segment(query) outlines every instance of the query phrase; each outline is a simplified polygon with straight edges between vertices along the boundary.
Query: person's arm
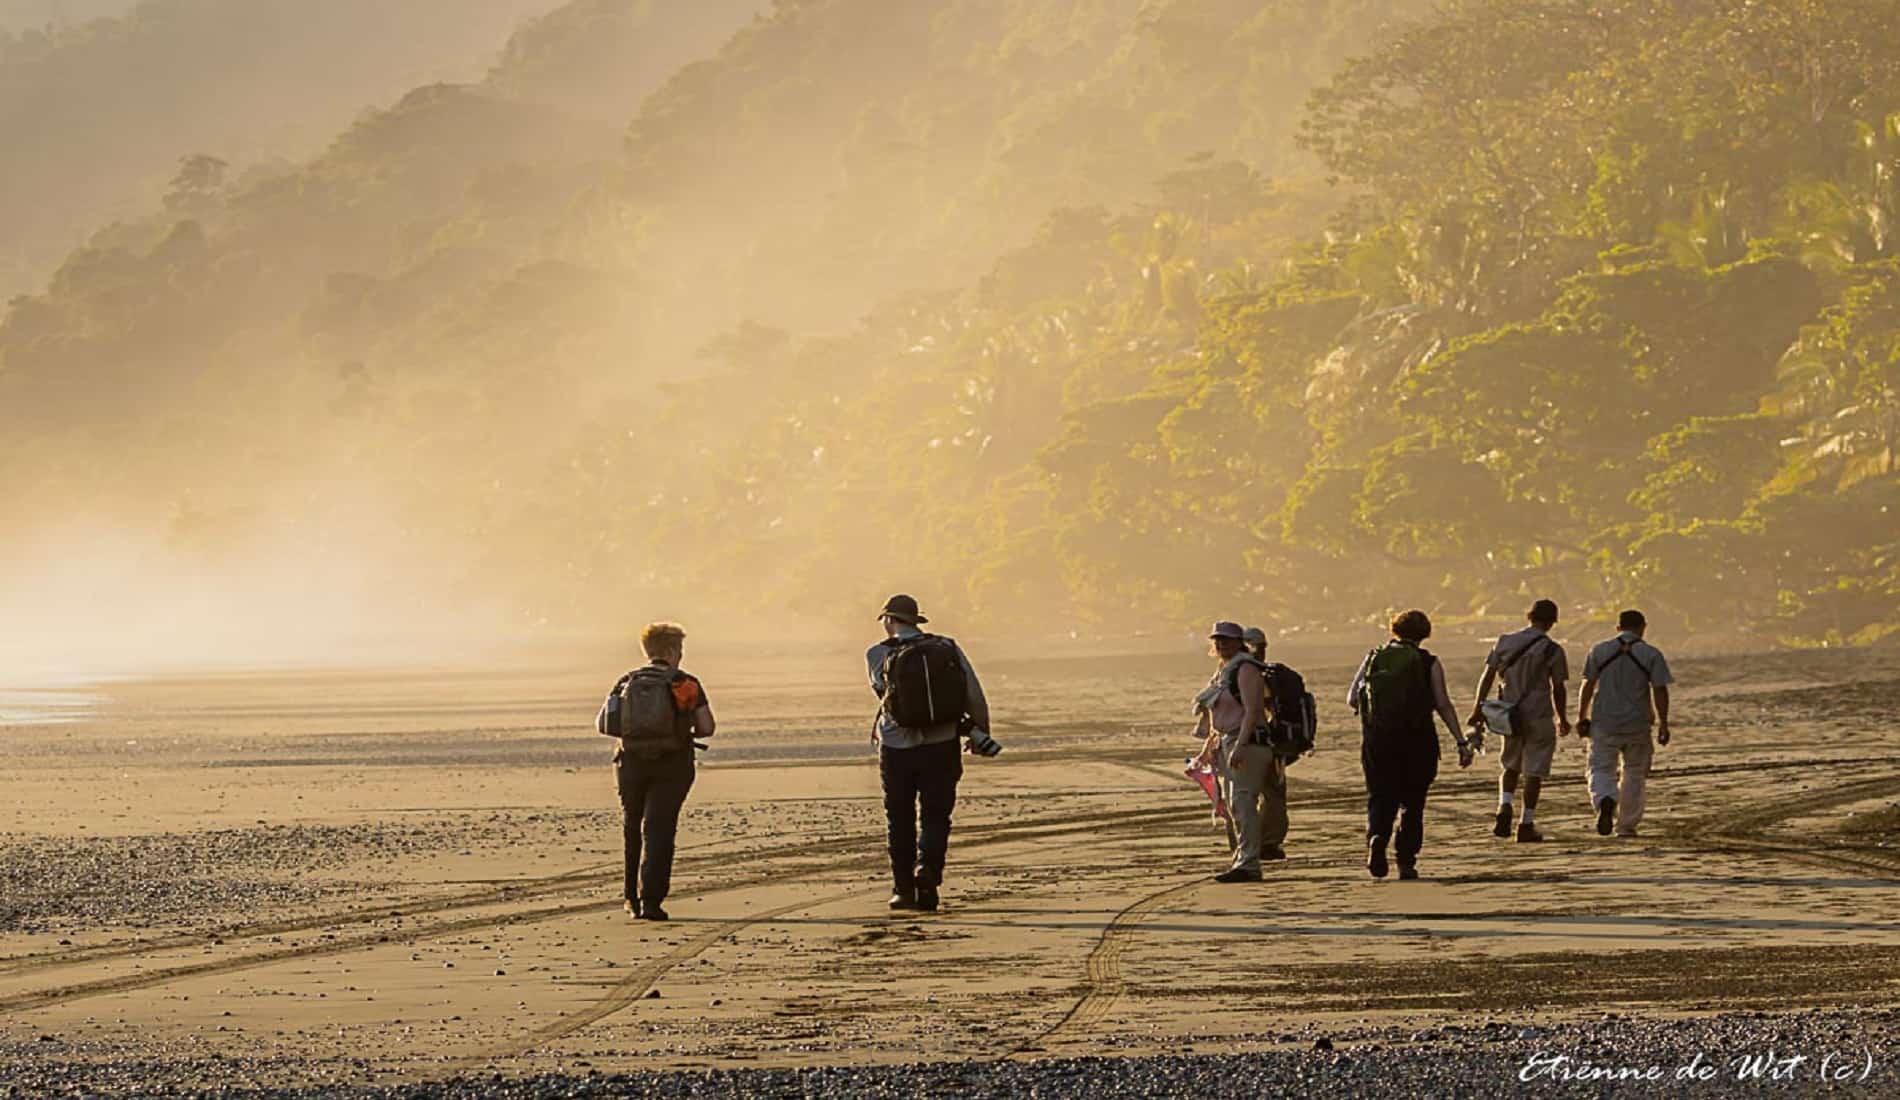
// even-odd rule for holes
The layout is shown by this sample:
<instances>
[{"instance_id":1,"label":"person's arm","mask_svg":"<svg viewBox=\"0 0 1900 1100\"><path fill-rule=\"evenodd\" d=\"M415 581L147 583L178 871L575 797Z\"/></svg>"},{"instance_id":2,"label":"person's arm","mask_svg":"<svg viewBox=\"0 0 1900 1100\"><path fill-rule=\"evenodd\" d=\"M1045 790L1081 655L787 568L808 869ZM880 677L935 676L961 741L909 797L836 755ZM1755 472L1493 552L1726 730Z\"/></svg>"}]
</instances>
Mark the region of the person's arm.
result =
<instances>
[{"instance_id":1,"label":"person's arm","mask_svg":"<svg viewBox=\"0 0 1900 1100\"><path fill-rule=\"evenodd\" d=\"M1476 690L1472 709L1466 725L1477 726L1483 722L1482 705L1496 682L1497 669L1488 661Z\"/></svg>"},{"instance_id":2,"label":"person's arm","mask_svg":"<svg viewBox=\"0 0 1900 1100\"><path fill-rule=\"evenodd\" d=\"M1218 734L1213 731L1211 724L1211 712L1205 708L1200 708L1197 713L1195 735L1202 739L1202 746L1195 759L1195 763L1207 763L1212 761L1218 745Z\"/></svg>"},{"instance_id":3,"label":"person's arm","mask_svg":"<svg viewBox=\"0 0 1900 1100\"><path fill-rule=\"evenodd\" d=\"M1667 745L1671 738L1669 715L1670 690L1667 684L1652 684L1652 693L1658 721L1657 740L1659 745Z\"/></svg>"},{"instance_id":4,"label":"person's arm","mask_svg":"<svg viewBox=\"0 0 1900 1100\"><path fill-rule=\"evenodd\" d=\"M881 699L885 693L886 688L882 675L882 666L886 647L881 643L867 649L866 658L869 684L874 693Z\"/></svg>"},{"instance_id":5,"label":"person's arm","mask_svg":"<svg viewBox=\"0 0 1900 1100\"><path fill-rule=\"evenodd\" d=\"M1597 681L1586 674L1578 704L1578 718L1576 729L1579 736L1588 736L1591 724L1590 711L1596 693Z\"/></svg>"},{"instance_id":6,"label":"person's arm","mask_svg":"<svg viewBox=\"0 0 1900 1100\"><path fill-rule=\"evenodd\" d=\"M1557 718L1560 736L1567 736L1571 731L1571 724L1567 713L1568 705L1567 682L1560 678L1553 678L1551 682L1551 697Z\"/></svg>"},{"instance_id":7,"label":"person's arm","mask_svg":"<svg viewBox=\"0 0 1900 1100\"><path fill-rule=\"evenodd\" d=\"M609 731L608 724L609 710L615 706L616 698L626 685L628 677L623 676L610 691L597 714L596 729L599 734L610 736L618 736Z\"/></svg>"},{"instance_id":8,"label":"person's arm","mask_svg":"<svg viewBox=\"0 0 1900 1100\"><path fill-rule=\"evenodd\" d=\"M1258 667L1250 663L1241 666L1237 672L1236 681L1243 708L1243 716L1233 752L1229 756L1229 767L1239 768L1239 755L1249 747L1253 733L1264 721L1264 705L1265 683L1264 676Z\"/></svg>"},{"instance_id":9,"label":"person's arm","mask_svg":"<svg viewBox=\"0 0 1900 1100\"><path fill-rule=\"evenodd\" d=\"M957 651L965 673L966 685L966 714L975 723L975 727L991 733L991 715L986 696L976 671L966 655L959 646Z\"/></svg>"},{"instance_id":10,"label":"person's arm","mask_svg":"<svg viewBox=\"0 0 1900 1100\"><path fill-rule=\"evenodd\" d=\"M1365 682L1371 659L1370 653L1362 662L1351 683L1348 695L1348 704L1355 714L1360 712Z\"/></svg>"},{"instance_id":11,"label":"person's arm","mask_svg":"<svg viewBox=\"0 0 1900 1100\"><path fill-rule=\"evenodd\" d=\"M701 738L709 738L713 736L716 730L716 722L709 703L703 702L694 710L692 718L694 736Z\"/></svg>"},{"instance_id":12,"label":"person's arm","mask_svg":"<svg viewBox=\"0 0 1900 1100\"><path fill-rule=\"evenodd\" d=\"M1461 767L1469 767L1474 755L1470 745L1462 733L1457 713L1450 697L1442 662L1433 660L1431 670L1431 682L1437 713L1446 726L1458 748Z\"/></svg>"}]
</instances>

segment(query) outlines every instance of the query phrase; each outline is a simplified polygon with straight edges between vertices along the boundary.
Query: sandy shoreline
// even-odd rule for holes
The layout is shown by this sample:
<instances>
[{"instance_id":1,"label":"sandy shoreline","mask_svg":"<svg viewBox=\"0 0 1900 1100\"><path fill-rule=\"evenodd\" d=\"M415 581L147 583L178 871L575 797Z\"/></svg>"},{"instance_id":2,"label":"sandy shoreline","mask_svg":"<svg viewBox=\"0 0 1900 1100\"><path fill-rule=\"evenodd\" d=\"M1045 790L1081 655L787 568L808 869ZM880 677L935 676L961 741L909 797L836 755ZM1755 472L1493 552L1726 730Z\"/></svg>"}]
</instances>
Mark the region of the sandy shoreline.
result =
<instances>
[{"instance_id":1,"label":"sandy shoreline","mask_svg":"<svg viewBox=\"0 0 1900 1100\"><path fill-rule=\"evenodd\" d=\"M1440 772L1419 883L1371 882L1362 871L1357 760L1337 700L1322 697L1323 752L1293 769L1291 858L1256 886L1215 885L1221 840L1177 765L1186 748L1179 713L1196 665L1011 663L990 674L1009 751L966 772L942 914L886 913L875 766L861 741L862 686L825 670L727 686L705 672L724 729L689 802L669 925L629 925L618 909L619 838L605 742L584 726L609 676L310 676L122 682L81 722L1 728L11 802L0 813L0 1083L126 1092L227 1083L283 1088L573 1079L632 1072L858 1067L878 1089L874 1066L1049 1061L1255 1050L1287 1073L1338 1072L1309 1046L1324 1035L1390 1063L1445 1065L1440 1044L1392 1038L1502 1022L1517 1030L1614 1025L1666 1036L1682 1017L1747 1028L1752 1013L1854 1012L1881 1072L1898 1057L1891 1018L1900 990L1900 737L1887 724L1900 697L1900 657L1823 654L1682 662L1679 743L1659 755L1651 820L1637 841L1602 840L1589 829L1579 742L1565 744L1540 819L1550 841L1521 847L1488 836L1496 757ZM1489 1049L1457 1072L1472 1096L1513 1093ZM1050 1094L1100 1093L1116 1072L1084 1069L1036 1086ZM985 1069L967 1087L1005 1095L1015 1070ZM1146 1062L1166 1089L1191 1069ZM1377 1095L1373 1078L1340 1078L1345 1094ZM1475 678L1476 662L1452 661L1454 681Z\"/></svg>"}]
</instances>

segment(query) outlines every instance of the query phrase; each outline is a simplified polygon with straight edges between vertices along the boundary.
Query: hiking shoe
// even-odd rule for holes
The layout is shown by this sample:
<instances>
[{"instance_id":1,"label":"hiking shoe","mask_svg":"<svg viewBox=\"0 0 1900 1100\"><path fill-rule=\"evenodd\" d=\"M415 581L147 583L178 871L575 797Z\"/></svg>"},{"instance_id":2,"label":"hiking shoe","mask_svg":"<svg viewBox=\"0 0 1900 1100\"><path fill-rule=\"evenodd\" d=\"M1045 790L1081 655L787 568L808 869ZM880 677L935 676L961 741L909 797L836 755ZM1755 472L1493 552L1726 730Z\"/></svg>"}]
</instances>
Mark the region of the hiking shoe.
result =
<instances>
[{"instance_id":1,"label":"hiking shoe","mask_svg":"<svg viewBox=\"0 0 1900 1100\"><path fill-rule=\"evenodd\" d=\"M1500 838L1510 837L1513 818L1513 808L1508 805L1500 805L1497 811L1493 831L1493 835Z\"/></svg>"},{"instance_id":2,"label":"hiking shoe","mask_svg":"<svg viewBox=\"0 0 1900 1100\"><path fill-rule=\"evenodd\" d=\"M1599 835L1608 836L1612 833L1617 802L1614 798L1605 797L1599 801L1596 829Z\"/></svg>"},{"instance_id":3,"label":"hiking shoe","mask_svg":"<svg viewBox=\"0 0 1900 1100\"><path fill-rule=\"evenodd\" d=\"M1543 834L1530 822L1526 822L1519 825L1516 835L1516 842L1521 843L1543 842L1544 838Z\"/></svg>"},{"instance_id":4,"label":"hiking shoe","mask_svg":"<svg viewBox=\"0 0 1900 1100\"><path fill-rule=\"evenodd\" d=\"M1398 871L1398 878L1401 880L1418 880L1419 874L1414 864L1399 864Z\"/></svg>"},{"instance_id":5,"label":"hiking shoe","mask_svg":"<svg viewBox=\"0 0 1900 1100\"><path fill-rule=\"evenodd\" d=\"M1262 878L1260 871L1238 868L1231 868L1213 877L1216 882L1226 883L1261 882Z\"/></svg>"},{"instance_id":6,"label":"hiking shoe","mask_svg":"<svg viewBox=\"0 0 1900 1100\"><path fill-rule=\"evenodd\" d=\"M1260 858L1264 861L1286 861L1288 857L1283 848L1275 846L1269 846L1263 848Z\"/></svg>"},{"instance_id":7,"label":"hiking shoe","mask_svg":"<svg viewBox=\"0 0 1900 1100\"><path fill-rule=\"evenodd\" d=\"M938 910L940 902L938 892L935 887L925 887L921 886L916 888L915 895L915 908L922 911L934 912Z\"/></svg>"},{"instance_id":8,"label":"hiking shoe","mask_svg":"<svg viewBox=\"0 0 1900 1100\"><path fill-rule=\"evenodd\" d=\"M638 910L637 919L651 921L665 921L669 919L667 912L658 905L643 905Z\"/></svg>"},{"instance_id":9,"label":"hiking shoe","mask_svg":"<svg viewBox=\"0 0 1900 1100\"><path fill-rule=\"evenodd\" d=\"M1366 866L1371 876L1381 880L1387 876L1389 870L1386 851L1387 847L1387 839L1382 837L1371 837L1368 842L1369 852Z\"/></svg>"},{"instance_id":10,"label":"hiking shoe","mask_svg":"<svg viewBox=\"0 0 1900 1100\"><path fill-rule=\"evenodd\" d=\"M1633 838L1639 835L1637 831L1634 827L1626 829L1617 829L1614 834L1620 838Z\"/></svg>"},{"instance_id":11,"label":"hiking shoe","mask_svg":"<svg viewBox=\"0 0 1900 1100\"><path fill-rule=\"evenodd\" d=\"M887 903L890 910L913 910L918 908L916 890L906 888L895 890Z\"/></svg>"}]
</instances>

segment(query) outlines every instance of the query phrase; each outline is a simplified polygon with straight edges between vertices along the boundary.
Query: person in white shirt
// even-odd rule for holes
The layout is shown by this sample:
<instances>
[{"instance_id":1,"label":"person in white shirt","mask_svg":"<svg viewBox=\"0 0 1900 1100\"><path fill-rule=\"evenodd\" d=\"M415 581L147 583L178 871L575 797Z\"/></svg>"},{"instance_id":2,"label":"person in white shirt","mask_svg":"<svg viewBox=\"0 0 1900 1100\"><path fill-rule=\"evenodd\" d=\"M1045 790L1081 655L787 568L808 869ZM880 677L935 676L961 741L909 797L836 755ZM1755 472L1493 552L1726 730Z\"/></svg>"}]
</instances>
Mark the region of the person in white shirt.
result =
<instances>
[{"instance_id":1,"label":"person in white shirt","mask_svg":"<svg viewBox=\"0 0 1900 1100\"><path fill-rule=\"evenodd\" d=\"M1635 836L1645 808L1647 779L1656 746L1670 744L1670 686L1674 680L1663 654L1645 640L1647 620L1640 610L1625 610L1619 617L1619 634L1593 647L1586 661L1577 732L1590 739L1589 788L1600 835Z\"/></svg>"}]
</instances>

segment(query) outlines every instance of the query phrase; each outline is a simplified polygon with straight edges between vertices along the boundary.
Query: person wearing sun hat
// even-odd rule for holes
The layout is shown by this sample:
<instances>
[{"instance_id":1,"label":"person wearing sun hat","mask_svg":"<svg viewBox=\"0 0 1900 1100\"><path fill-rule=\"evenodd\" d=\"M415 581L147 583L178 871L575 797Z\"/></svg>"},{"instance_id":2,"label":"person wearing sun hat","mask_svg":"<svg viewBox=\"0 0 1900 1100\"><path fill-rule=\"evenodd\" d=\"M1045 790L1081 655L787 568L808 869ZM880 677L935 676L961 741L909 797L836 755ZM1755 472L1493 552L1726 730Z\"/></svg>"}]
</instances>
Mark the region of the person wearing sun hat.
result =
<instances>
[{"instance_id":1,"label":"person wearing sun hat","mask_svg":"<svg viewBox=\"0 0 1900 1100\"><path fill-rule=\"evenodd\" d=\"M870 686L881 702L875 725L887 827L887 840L893 883L890 909L937 910L957 788L963 771L958 738L967 732L972 753L992 757L1001 749L988 733L990 715L987 700L973 667L954 639L925 633L920 627L928 621L913 596L893 595L878 614L887 638L866 650Z\"/></svg>"},{"instance_id":2,"label":"person wearing sun hat","mask_svg":"<svg viewBox=\"0 0 1900 1100\"><path fill-rule=\"evenodd\" d=\"M1223 620L1215 623L1209 633L1210 653L1219 663L1206 689L1196 697L1197 731L1204 739L1203 757L1213 758L1227 803L1232 851L1227 868L1214 877L1222 883L1260 881L1263 841L1275 762L1271 748L1252 743L1251 733L1265 722L1266 684L1262 663L1248 650L1246 633L1238 623Z\"/></svg>"}]
</instances>

